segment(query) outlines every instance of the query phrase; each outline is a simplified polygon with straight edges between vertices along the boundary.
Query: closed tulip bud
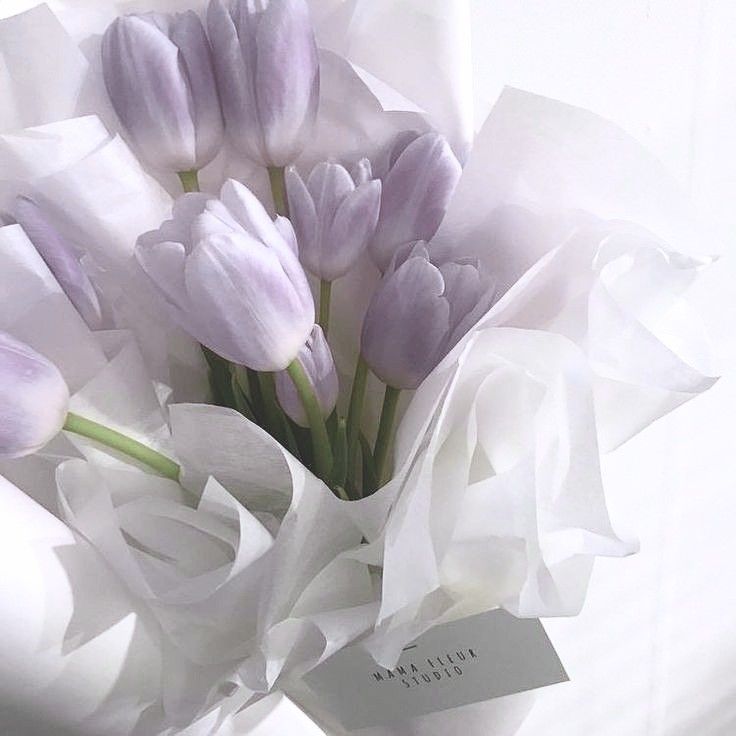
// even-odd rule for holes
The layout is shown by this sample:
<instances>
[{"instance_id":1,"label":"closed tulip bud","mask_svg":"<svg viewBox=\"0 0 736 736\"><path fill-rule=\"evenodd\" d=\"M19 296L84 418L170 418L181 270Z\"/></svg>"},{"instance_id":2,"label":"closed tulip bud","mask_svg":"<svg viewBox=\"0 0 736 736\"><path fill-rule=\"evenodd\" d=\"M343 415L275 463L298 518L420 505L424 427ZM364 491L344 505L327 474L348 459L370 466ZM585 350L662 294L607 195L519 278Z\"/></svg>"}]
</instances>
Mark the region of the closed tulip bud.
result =
<instances>
[{"instance_id":1,"label":"closed tulip bud","mask_svg":"<svg viewBox=\"0 0 736 736\"><path fill-rule=\"evenodd\" d=\"M401 263L395 261L393 270L385 275L374 295L365 317L361 341L362 354L371 370L387 385L400 389L415 389L449 351L488 309L492 302L494 291L491 279L470 259L450 261L438 266L432 263L423 244L418 244Z\"/></svg>"},{"instance_id":2,"label":"closed tulip bud","mask_svg":"<svg viewBox=\"0 0 736 736\"><path fill-rule=\"evenodd\" d=\"M57 367L25 344L0 331L0 458L16 458L31 454L39 450L58 434L63 427L68 410L69 395L67 386Z\"/></svg>"},{"instance_id":3,"label":"closed tulip bud","mask_svg":"<svg viewBox=\"0 0 736 736\"><path fill-rule=\"evenodd\" d=\"M305 183L293 167L287 171L286 178L291 220L296 231L300 259L307 270L319 278L330 282L347 273L366 247L375 230L380 204L381 183L377 180L367 180L357 186L345 168L334 163L321 163L313 168Z\"/></svg>"},{"instance_id":4,"label":"closed tulip bud","mask_svg":"<svg viewBox=\"0 0 736 736\"><path fill-rule=\"evenodd\" d=\"M372 259L382 272L387 270L398 247L418 240L429 241L435 234L446 212L450 200L461 174L461 167L446 140L436 132L419 135L413 133L404 133L398 135L389 154L388 169L382 179L383 185L379 220L370 248Z\"/></svg>"},{"instance_id":5,"label":"closed tulip bud","mask_svg":"<svg viewBox=\"0 0 736 736\"><path fill-rule=\"evenodd\" d=\"M309 380L310 384L324 417L328 417L332 413L337 401L339 388L338 377L330 348L320 326L315 325L309 337L298 353L297 358ZM297 424L304 427L309 426L309 422L301 400L293 381L286 371L281 371L275 376L276 392L279 403L288 416Z\"/></svg>"},{"instance_id":6,"label":"closed tulip bud","mask_svg":"<svg viewBox=\"0 0 736 736\"><path fill-rule=\"evenodd\" d=\"M15 219L21 226L71 302L91 329L98 329L101 325L101 310L97 294L89 278L83 269L76 253L71 245L52 224L43 210L32 199L25 197L17 197L15 204Z\"/></svg>"},{"instance_id":7,"label":"closed tulip bud","mask_svg":"<svg viewBox=\"0 0 736 736\"><path fill-rule=\"evenodd\" d=\"M108 28L102 41L102 58L105 83L114 108L131 141L148 164L160 170L182 172L200 169L214 158L223 143L224 125L214 76L210 47L201 21L194 11L171 16L152 13L119 17Z\"/></svg>"},{"instance_id":8,"label":"closed tulip bud","mask_svg":"<svg viewBox=\"0 0 736 736\"><path fill-rule=\"evenodd\" d=\"M219 201L197 193L185 195L175 203L173 219L156 230L139 237L136 253L139 262L170 307L173 317L198 341L227 360L260 371L278 371L287 367L307 340L314 323L314 303L307 279L298 259L295 234L287 218L278 217L273 222L256 197L244 185L229 179L222 188Z\"/></svg>"},{"instance_id":9,"label":"closed tulip bud","mask_svg":"<svg viewBox=\"0 0 736 736\"><path fill-rule=\"evenodd\" d=\"M316 119L319 97L319 69L316 45L306 0L235 0L229 4L222 0L212 0L208 8L207 21L222 104L229 136L238 150L263 166L278 167L293 163L310 137Z\"/></svg>"}]
</instances>

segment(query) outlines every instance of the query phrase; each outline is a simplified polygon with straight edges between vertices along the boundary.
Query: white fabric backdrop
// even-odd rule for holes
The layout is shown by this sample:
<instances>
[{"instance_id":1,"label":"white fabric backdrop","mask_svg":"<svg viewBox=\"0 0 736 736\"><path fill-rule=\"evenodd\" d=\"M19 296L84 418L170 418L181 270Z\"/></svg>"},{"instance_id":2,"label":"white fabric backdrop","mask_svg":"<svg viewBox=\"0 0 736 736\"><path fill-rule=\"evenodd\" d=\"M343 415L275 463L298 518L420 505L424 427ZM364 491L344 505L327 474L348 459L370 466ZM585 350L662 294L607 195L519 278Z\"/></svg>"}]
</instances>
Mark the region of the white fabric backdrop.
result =
<instances>
[{"instance_id":1,"label":"white fabric backdrop","mask_svg":"<svg viewBox=\"0 0 736 736\"><path fill-rule=\"evenodd\" d=\"M720 241L702 243L702 252L725 254L695 289L724 377L712 391L665 418L607 459L606 480L614 520L641 539L641 554L626 560L599 560L584 612L578 619L547 621L548 631L567 666L572 682L545 690L517 736L730 736L736 732L736 538L736 433L733 426L736 409L736 147L736 2L723 0L474 0L474 64L484 71L476 85L476 118L481 118L490 103L499 74L507 83L585 107L615 121L653 150L690 191L702 214L713 222Z\"/></svg>"}]
</instances>

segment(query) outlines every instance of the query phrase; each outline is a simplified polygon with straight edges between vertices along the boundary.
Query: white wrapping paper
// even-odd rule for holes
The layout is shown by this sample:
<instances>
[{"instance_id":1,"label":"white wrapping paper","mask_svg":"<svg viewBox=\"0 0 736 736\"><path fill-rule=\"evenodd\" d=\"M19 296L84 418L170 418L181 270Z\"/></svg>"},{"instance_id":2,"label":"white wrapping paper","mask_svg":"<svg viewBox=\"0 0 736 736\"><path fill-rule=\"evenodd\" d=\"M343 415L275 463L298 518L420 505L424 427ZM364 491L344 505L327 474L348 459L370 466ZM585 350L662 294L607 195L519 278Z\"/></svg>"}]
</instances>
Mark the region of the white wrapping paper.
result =
<instances>
[{"instance_id":1,"label":"white wrapping paper","mask_svg":"<svg viewBox=\"0 0 736 736\"><path fill-rule=\"evenodd\" d=\"M510 292L486 317L483 323L549 330L568 336L587 352L595 374L598 431L605 450L616 446L654 420L713 384L709 347L702 337L702 327L688 308L684 293L710 259L684 256L675 251L702 252L700 241L708 237L694 216L691 205L661 164L618 128L583 110L510 88L502 95L476 140L446 219L432 245L436 255L474 252L496 272L501 293Z\"/></svg>"},{"instance_id":2,"label":"white wrapping paper","mask_svg":"<svg viewBox=\"0 0 736 736\"><path fill-rule=\"evenodd\" d=\"M85 95L88 65L82 53L47 6L40 5L23 15L5 19L0 25L0 46L3 62L0 66L0 94L4 102L0 116L0 129L4 130L31 126L75 116L90 104ZM35 49L37 53L29 54L29 49Z\"/></svg>"},{"instance_id":3,"label":"white wrapping paper","mask_svg":"<svg viewBox=\"0 0 736 736\"><path fill-rule=\"evenodd\" d=\"M0 732L25 736L47 734L50 727L67 730L71 734L123 736L132 733L140 714L159 697L160 641L149 617L142 613L89 545L76 538L68 528L18 489L0 477L0 555L13 563L0 566L0 625L3 645L0 666Z\"/></svg>"},{"instance_id":4,"label":"white wrapping paper","mask_svg":"<svg viewBox=\"0 0 736 736\"><path fill-rule=\"evenodd\" d=\"M470 36L470 6L467 0L449 3L438 0L360 0L351 3L344 0L311 0L311 5L319 43L345 57L369 73L381 83L374 88L386 110L407 110L406 99L429 115L435 127L448 136L458 157L465 160L473 134L472 67Z\"/></svg>"}]
</instances>

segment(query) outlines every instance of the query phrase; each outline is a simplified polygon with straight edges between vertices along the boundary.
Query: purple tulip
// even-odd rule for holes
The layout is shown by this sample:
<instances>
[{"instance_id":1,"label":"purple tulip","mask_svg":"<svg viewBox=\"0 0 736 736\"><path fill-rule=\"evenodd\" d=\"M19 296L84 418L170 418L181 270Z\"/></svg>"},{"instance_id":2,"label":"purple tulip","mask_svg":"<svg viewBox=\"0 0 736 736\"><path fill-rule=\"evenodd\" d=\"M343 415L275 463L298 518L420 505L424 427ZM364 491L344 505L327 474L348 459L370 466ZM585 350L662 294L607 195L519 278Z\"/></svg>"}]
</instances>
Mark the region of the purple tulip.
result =
<instances>
[{"instance_id":1,"label":"purple tulip","mask_svg":"<svg viewBox=\"0 0 736 736\"><path fill-rule=\"evenodd\" d=\"M151 13L119 17L108 28L102 41L102 57L105 83L114 108L132 142L146 161L153 167L165 171L186 172L200 169L214 158L222 145L224 126L215 81L210 47L201 21L195 12L189 11L171 16Z\"/></svg>"},{"instance_id":2,"label":"purple tulip","mask_svg":"<svg viewBox=\"0 0 736 736\"><path fill-rule=\"evenodd\" d=\"M56 366L28 346L4 332L0 332L0 458L16 458L31 454L39 450L61 431L67 415L69 396L67 385Z\"/></svg>"},{"instance_id":3,"label":"purple tulip","mask_svg":"<svg viewBox=\"0 0 736 736\"><path fill-rule=\"evenodd\" d=\"M14 212L16 221L23 229L76 309L91 329L99 329L102 321L101 310L97 294L89 278L81 266L76 253L71 245L55 228L48 219L46 213L30 198L21 196L16 199Z\"/></svg>"},{"instance_id":4,"label":"purple tulip","mask_svg":"<svg viewBox=\"0 0 736 736\"><path fill-rule=\"evenodd\" d=\"M307 270L320 279L331 282L348 272L369 242L375 230L379 212L381 185L380 181L368 179L356 185L347 170L338 164L321 163L313 168L305 183L293 166L288 169L286 179L291 219L296 232L300 258ZM366 176L364 163L360 177Z\"/></svg>"},{"instance_id":5,"label":"purple tulip","mask_svg":"<svg viewBox=\"0 0 736 736\"><path fill-rule=\"evenodd\" d=\"M361 341L362 354L371 370L387 385L400 389L415 389L450 350L490 307L494 294L491 280L471 258L449 261L438 266L431 262L426 248L420 243L415 246L404 260L395 259L392 270L385 275L374 295L365 317Z\"/></svg>"},{"instance_id":6,"label":"purple tulip","mask_svg":"<svg viewBox=\"0 0 736 736\"><path fill-rule=\"evenodd\" d=\"M319 98L319 70L316 44L305 0L235 0L231 3L213 0L208 7L207 21L224 115L231 140L241 152L264 166L273 167L285 166L296 159L309 139L315 122Z\"/></svg>"},{"instance_id":7,"label":"purple tulip","mask_svg":"<svg viewBox=\"0 0 736 736\"><path fill-rule=\"evenodd\" d=\"M447 141L437 133L416 134L409 131L398 135L389 154L387 171L382 178L383 184L379 221L370 248L372 258L381 271L386 271L397 249L402 245L420 240L429 241L435 234L444 216L462 170Z\"/></svg>"},{"instance_id":8,"label":"purple tulip","mask_svg":"<svg viewBox=\"0 0 736 736\"><path fill-rule=\"evenodd\" d=\"M339 388L338 377L330 348L320 326L315 324L312 333L300 350L297 357L309 380L315 396L325 418L331 414L337 402ZM301 400L293 381L286 371L281 371L275 375L276 392L279 403L288 416L297 424L304 427L309 426L309 422Z\"/></svg>"},{"instance_id":9,"label":"purple tulip","mask_svg":"<svg viewBox=\"0 0 736 736\"><path fill-rule=\"evenodd\" d=\"M174 317L194 338L227 360L260 371L282 371L293 361L311 333L315 317L313 300L306 276L298 260L295 235L289 221L281 216L272 221L256 197L244 185L229 179L222 188L219 201L197 193L181 196L175 204L173 218L158 229L139 237L136 253L139 262L168 304Z\"/></svg>"}]
</instances>

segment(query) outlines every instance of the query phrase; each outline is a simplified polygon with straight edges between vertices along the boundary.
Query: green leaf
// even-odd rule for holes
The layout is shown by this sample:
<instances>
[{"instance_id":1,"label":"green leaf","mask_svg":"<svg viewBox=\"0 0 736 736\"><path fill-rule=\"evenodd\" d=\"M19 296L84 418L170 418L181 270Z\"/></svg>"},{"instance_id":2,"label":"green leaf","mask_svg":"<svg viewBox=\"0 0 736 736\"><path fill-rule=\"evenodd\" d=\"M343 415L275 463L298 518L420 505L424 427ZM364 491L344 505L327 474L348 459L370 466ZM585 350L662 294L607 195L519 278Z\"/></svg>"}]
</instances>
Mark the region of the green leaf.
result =
<instances>
[{"instance_id":1,"label":"green leaf","mask_svg":"<svg viewBox=\"0 0 736 736\"><path fill-rule=\"evenodd\" d=\"M311 434L309 430L296 424L287 417L291 432L294 438L299 451L299 455L304 465L311 469L313 466L314 460L312 450Z\"/></svg>"},{"instance_id":2,"label":"green leaf","mask_svg":"<svg viewBox=\"0 0 736 736\"><path fill-rule=\"evenodd\" d=\"M333 410L329 416L325 421L325 423L331 443L334 444L336 440L337 435L338 423L337 411Z\"/></svg>"},{"instance_id":3,"label":"green leaf","mask_svg":"<svg viewBox=\"0 0 736 736\"><path fill-rule=\"evenodd\" d=\"M256 421L254 412L247 394L243 389L243 387L240 376L241 369L236 366L231 366L231 388L236 409L250 420L254 422Z\"/></svg>"},{"instance_id":4,"label":"green leaf","mask_svg":"<svg viewBox=\"0 0 736 736\"><path fill-rule=\"evenodd\" d=\"M286 447L297 459L302 460L302 451L294 430L294 427L296 427L282 409L281 413L283 434L286 439Z\"/></svg>"},{"instance_id":5,"label":"green leaf","mask_svg":"<svg viewBox=\"0 0 736 736\"><path fill-rule=\"evenodd\" d=\"M235 401L232 390L229 362L207 348L202 346L203 353L209 367L208 375L213 401L216 405L232 408L236 408Z\"/></svg>"},{"instance_id":6,"label":"green leaf","mask_svg":"<svg viewBox=\"0 0 736 736\"><path fill-rule=\"evenodd\" d=\"M256 419L256 423L263 427L265 426L264 410L263 397L261 393L260 384L258 377L258 373L246 367L245 375L249 388L249 392L250 402Z\"/></svg>"},{"instance_id":7,"label":"green leaf","mask_svg":"<svg viewBox=\"0 0 736 736\"><path fill-rule=\"evenodd\" d=\"M362 496L365 497L371 495L377 490L379 483L374 459L369 442L362 431L359 436L362 458Z\"/></svg>"},{"instance_id":8,"label":"green leaf","mask_svg":"<svg viewBox=\"0 0 736 736\"><path fill-rule=\"evenodd\" d=\"M334 445L334 462L332 480L332 485L336 487L344 488L346 484L348 465L348 454L347 433L346 420L342 417L337 420Z\"/></svg>"}]
</instances>

